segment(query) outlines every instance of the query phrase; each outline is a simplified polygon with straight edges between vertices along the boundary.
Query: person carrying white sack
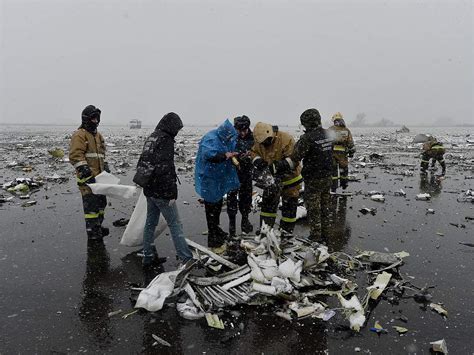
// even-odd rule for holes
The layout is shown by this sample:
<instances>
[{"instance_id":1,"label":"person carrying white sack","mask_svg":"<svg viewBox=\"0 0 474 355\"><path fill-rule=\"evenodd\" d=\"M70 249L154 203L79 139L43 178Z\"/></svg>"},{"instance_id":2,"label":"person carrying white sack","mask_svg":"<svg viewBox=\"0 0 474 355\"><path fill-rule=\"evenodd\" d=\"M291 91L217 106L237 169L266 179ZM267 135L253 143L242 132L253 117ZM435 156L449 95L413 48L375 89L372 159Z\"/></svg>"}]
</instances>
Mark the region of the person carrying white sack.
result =
<instances>
[{"instance_id":1,"label":"person carrying white sack","mask_svg":"<svg viewBox=\"0 0 474 355\"><path fill-rule=\"evenodd\" d=\"M163 116L153 132L145 142L143 150L137 165L137 171L133 180L136 184L142 187L147 200L147 216L143 236L143 266L148 267L155 263L163 263L167 259L158 257L154 243L154 232L159 221L160 213L163 215L169 227L178 258L183 264L192 259L192 254L183 234L183 226L177 209L176 200L178 195L177 186L177 176L174 163L174 138L183 127L180 117L175 113L171 112Z\"/></svg>"}]
</instances>

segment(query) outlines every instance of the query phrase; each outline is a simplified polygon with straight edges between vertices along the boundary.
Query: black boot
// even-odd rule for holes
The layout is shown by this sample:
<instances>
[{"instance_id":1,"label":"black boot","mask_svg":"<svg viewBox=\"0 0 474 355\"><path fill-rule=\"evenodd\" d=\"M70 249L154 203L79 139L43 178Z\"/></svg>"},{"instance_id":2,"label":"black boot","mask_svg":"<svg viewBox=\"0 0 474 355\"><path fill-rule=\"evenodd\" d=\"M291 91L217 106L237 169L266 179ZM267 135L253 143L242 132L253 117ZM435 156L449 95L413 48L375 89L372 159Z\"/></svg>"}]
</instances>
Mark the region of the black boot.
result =
<instances>
[{"instance_id":1,"label":"black boot","mask_svg":"<svg viewBox=\"0 0 474 355\"><path fill-rule=\"evenodd\" d=\"M243 233L251 233L253 230L253 226L249 220L248 215L249 214L243 214L242 216L241 225L241 229Z\"/></svg>"},{"instance_id":2,"label":"black boot","mask_svg":"<svg viewBox=\"0 0 474 355\"><path fill-rule=\"evenodd\" d=\"M101 225L101 229L102 235L103 237L108 236L110 233L109 228L105 227L102 227Z\"/></svg>"},{"instance_id":3,"label":"black boot","mask_svg":"<svg viewBox=\"0 0 474 355\"><path fill-rule=\"evenodd\" d=\"M229 215L229 236L233 238L234 237L236 236L236 215Z\"/></svg>"},{"instance_id":4,"label":"black boot","mask_svg":"<svg viewBox=\"0 0 474 355\"><path fill-rule=\"evenodd\" d=\"M102 230L101 229L100 225L95 225L97 226L93 226L90 230L87 230L88 240L91 241L99 241L103 240Z\"/></svg>"}]
</instances>

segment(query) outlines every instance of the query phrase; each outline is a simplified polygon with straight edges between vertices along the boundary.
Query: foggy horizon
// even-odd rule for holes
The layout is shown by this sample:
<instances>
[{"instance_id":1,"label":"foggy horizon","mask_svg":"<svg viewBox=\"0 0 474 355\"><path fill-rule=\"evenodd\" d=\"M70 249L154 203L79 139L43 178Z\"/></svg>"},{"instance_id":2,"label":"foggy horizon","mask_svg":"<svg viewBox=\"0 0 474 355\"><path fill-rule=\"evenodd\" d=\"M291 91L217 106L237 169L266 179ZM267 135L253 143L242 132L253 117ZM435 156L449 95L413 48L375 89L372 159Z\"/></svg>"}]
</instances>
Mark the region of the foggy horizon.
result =
<instances>
[{"instance_id":1,"label":"foggy horizon","mask_svg":"<svg viewBox=\"0 0 474 355\"><path fill-rule=\"evenodd\" d=\"M254 123L261 121L283 126L298 126L300 114L307 108L316 107L326 123L334 112L341 111L349 124L362 112L369 124L385 119L397 124L410 126L472 123L473 103L473 7L471 1L416 2L402 1L264 1L260 2L200 1L153 2L149 1L25 1L0 0L0 86L0 124L32 124L79 125L81 110L91 103L102 110L101 125L126 125L130 119L141 119L146 126L154 126L166 112L176 111L187 125L213 126L229 118L246 113Z\"/></svg>"}]
</instances>

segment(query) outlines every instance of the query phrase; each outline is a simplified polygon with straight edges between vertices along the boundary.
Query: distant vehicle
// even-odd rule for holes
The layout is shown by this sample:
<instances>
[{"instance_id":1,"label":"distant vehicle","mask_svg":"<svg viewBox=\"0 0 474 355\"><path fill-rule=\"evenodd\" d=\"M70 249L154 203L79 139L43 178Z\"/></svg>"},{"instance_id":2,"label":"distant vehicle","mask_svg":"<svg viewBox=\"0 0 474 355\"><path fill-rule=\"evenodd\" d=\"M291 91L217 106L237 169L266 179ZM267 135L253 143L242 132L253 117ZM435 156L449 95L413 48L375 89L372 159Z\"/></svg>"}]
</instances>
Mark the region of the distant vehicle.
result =
<instances>
[{"instance_id":1,"label":"distant vehicle","mask_svg":"<svg viewBox=\"0 0 474 355\"><path fill-rule=\"evenodd\" d=\"M130 120L129 124L129 128L132 129L140 129L142 124L141 120L135 119L131 120Z\"/></svg>"}]
</instances>

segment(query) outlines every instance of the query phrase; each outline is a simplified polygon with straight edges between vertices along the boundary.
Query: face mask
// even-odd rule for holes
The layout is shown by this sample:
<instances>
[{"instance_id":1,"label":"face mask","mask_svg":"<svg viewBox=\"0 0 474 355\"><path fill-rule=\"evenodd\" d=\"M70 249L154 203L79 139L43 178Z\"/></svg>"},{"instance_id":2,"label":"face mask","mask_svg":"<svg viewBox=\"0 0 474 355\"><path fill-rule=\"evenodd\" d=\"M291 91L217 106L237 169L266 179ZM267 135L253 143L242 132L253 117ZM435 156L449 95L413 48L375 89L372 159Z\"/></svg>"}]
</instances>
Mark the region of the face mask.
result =
<instances>
[{"instance_id":1,"label":"face mask","mask_svg":"<svg viewBox=\"0 0 474 355\"><path fill-rule=\"evenodd\" d=\"M263 146L267 147L271 146L273 142L273 138L272 137L268 137L270 138L265 139L262 143Z\"/></svg>"}]
</instances>

